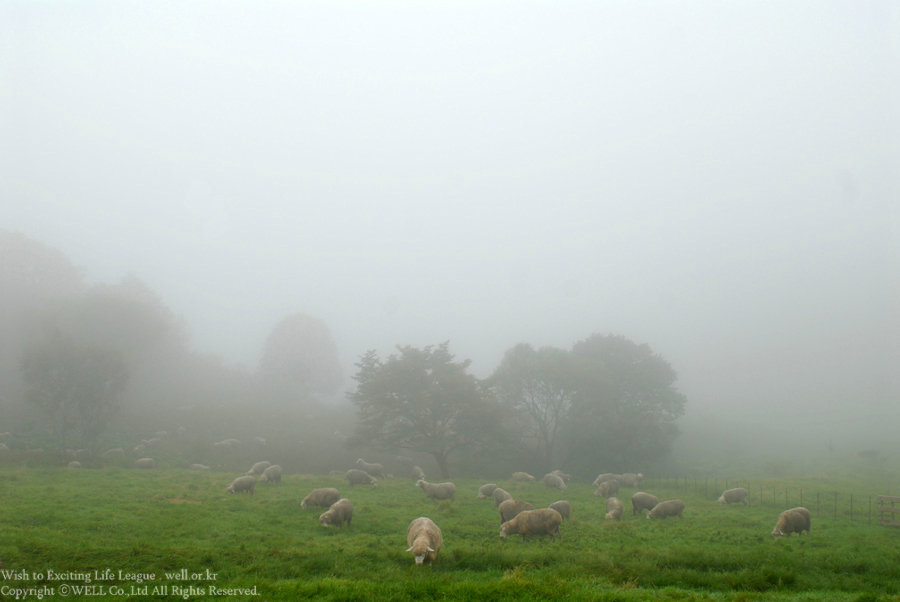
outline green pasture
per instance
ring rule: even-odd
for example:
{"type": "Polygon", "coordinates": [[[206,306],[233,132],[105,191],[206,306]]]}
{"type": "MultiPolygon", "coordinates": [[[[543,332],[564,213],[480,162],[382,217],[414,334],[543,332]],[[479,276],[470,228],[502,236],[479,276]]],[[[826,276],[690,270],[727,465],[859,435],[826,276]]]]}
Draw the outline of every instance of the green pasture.
{"type": "MultiPolygon", "coordinates": [[[[605,522],[605,499],[594,497],[591,484],[571,482],[566,492],[546,490],[542,483],[526,484],[497,481],[515,497],[541,508],[561,498],[573,503],[573,519],[562,524],[562,541],[499,539],[499,518],[492,501],[475,499],[481,480],[453,479],[458,488],[456,502],[430,503],[410,479],[390,479],[375,487],[349,487],[341,477],[286,475],[280,485],[257,485],[256,496],[226,494],[225,487],[238,473],[203,473],[167,468],[146,471],[112,467],[83,470],[42,467],[0,471],[0,556],[3,571],[73,573],[79,577],[62,581],[0,579],[9,600],[11,588],[57,587],[62,583],[85,585],[84,576],[110,569],[116,578],[88,585],[124,588],[151,586],[130,599],[185,599],[173,587],[204,589],[204,595],[189,595],[187,599],[310,600],[342,601],[361,600],[635,600],[900,600],[900,530],[868,523],[864,504],[852,522],[842,509],[836,518],[823,509],[813,518],[811,535],[774,540],[769,534],[779,515],[778,484],[757,484],[762,498],[770,485],[776,493],[765,505],[719,507],[710,488],[648,480],[641,488],[663,499],[680,498],[686,503],[685,518],[653,521],[631,515],[630,488],[619,492],[627,508],[622,522],[605,522]],[[300,509],[300,500],[315,487],[334,486],[355,505],[352,527],[323,529],[316,521],[323,508],[300,509]],[[428,515],[442,529],[445,544],[433,566],[417,567],[406,549],[405,530],[411,519],[428,515]],[[220,589],[256,587],[257,596],[208,594],[210,584],[220,589]],[[157,580],[140,584],[118,578],[118,573],[154,573],[157,580]],[[187,581],[165,580],[165,574],[185,569],[187,581]],[[153,590],[167,585],[166,595],[153,590]]],[[[830,481],[830,489],[849,495],[859,483],[830,481]]],[[[69,593],[65,599],[99,599],[96,595],[69,593]]],[[[867,500],[870,490],[857,490],[859,500],[867,500]]],[[[106,590],[104,599],[125,599],[106,590]]],[[[809,481],[807,492],[814,492],[818,485],[809,481]]],[[[782,480],[790,495],[792,483],[782,480]]]]}

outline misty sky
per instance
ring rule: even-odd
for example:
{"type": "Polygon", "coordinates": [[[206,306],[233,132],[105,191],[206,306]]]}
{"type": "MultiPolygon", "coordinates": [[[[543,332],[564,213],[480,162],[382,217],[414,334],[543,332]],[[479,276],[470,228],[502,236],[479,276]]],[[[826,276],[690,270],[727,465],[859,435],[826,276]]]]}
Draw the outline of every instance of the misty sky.
{"type": "Polygon", "coordinates": [[[87,271],[90,282],[115,282],[134,271],[191,325],[196,347],[255,369],[266,337],[280,318],[301,310],[329,323],[351,376],[355,359],[366,350],[451,341],[451,350],[486,377],[516,342],[565,347],[596,332],[614,332],[648,344],[672,363],[694,411],[758,408],[794,416],[827,402],[827,413],[897,430],[900,356],[900,133],[899,122],[900,7],[892,2],[695,2],[474,3],[252,2],[4,2],[0,6],[0,225],[60,249],[87,271]]]}

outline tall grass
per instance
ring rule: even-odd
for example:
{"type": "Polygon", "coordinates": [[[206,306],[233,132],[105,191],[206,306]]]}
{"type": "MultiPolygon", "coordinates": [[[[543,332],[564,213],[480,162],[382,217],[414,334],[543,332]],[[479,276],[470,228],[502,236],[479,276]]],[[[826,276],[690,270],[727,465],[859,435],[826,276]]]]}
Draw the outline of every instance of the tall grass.
{"type": "MultiPolygon", "coordinates": [[[[687,489],[654,491],[652,481],[641,487],[663,499],[678,497],[686,502],[685,518],[653,521],[631,515],[630,488],[620,492],[627,508],[623,522],[604,521],[605,505],[588,484],[574,483],[564,492],[546,490],[542,484],[499,483],[517,498],[541,508],[561,498],[572,502],[573,518],[562,525],[563,541],[499,539],[499,516],[491,501],[474,498],[481,481],[454,478],[458,489],[456,502],[430,503],[410,479],[382,480],[378,487],[350,487],[339,477],[286,475],[280,485],[257,485],[256,496],[226,494],[225,487],[237,473],[201,473],[175,469],[144,471],[113,467],[83,471],[47,467],[0,471],[0,555],[5,569],[74,571],[119,570],[157,574],[184,568],[191,573],[210,571],[217,587],[257,587],[258,600],[624,600],[900,600],[900,530],[824,516],[813,519],[811,536],[774,539],[769,535],[781,509],[760,505],[719,507],[711,497],[687,489]],[[313,487],[334,486],[355,505],[352,527],[322,529],[316,518],[324,509],[300,509],[300,501],[313,487]],[[411,519],[428,515],[442,528],[445,544],[433,566],[417,567],[406,549],[405,530],[411,519]]],[[[835,483],[849,493],[855,483],[835,483]]],[[[187,585],[208,586],[203,580],[190,580],[187,585]]]]}

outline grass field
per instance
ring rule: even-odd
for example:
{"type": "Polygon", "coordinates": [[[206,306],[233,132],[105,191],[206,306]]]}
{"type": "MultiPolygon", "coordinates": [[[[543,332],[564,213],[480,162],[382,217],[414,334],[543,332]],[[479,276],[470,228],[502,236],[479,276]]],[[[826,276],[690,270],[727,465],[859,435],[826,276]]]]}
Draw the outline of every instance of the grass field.
{"type": "MultiPolygon", "coordinates": [[[[782,508],[758,505],[718,507],[711,492],[655,491],[652,480],[641,487],[663,499],[678,497],[687,503],[684,520],[652,521],[631,515],[630,488],[619,492],[627,509],[622,523],[604,521],[605,500],[594,497],[590,484],[572,483],[566,492],[547,491],[542,484],[498,483],[518,498],[540,508],[561,498],[571,501],[574,517],[562,525],[563,541],[499,539],[499,517],[491,501],[474,498],[482,481],[458,478],[456,502],[430,503],[411,480],[393,479],[372,487],[348,487],[343,478],[287,475],[280,485],[257,485],[256,496],[227,494],[223,489],[237,474],[166,470],[30,468],[0,471],[0,558],[3,564],[2,599],[14,599],[14,589],[55,587],[52,599],[62,599],[59,585],[104,587],[90,595],[70,590],[64,599],[130,598],[137,599],[368,600],[797,600],[900,601],[900,530],[825,515],[813,518],[811,535],[774,540],[769,534],[782,508]],[[300,501],[313,487],[334,486],[355,505],[352,527],[322,529],[317,520],[323,509],[300,509],[300,501]],[[422,515],[432,518],[444,532],[444,546],[434,565],[417,567],[406,549],[405,530],[411,520],[422,515]],[[256,587],[256,595],[218,593],[222,590],[256,587]],[[125,574],[154,574],[154,581],[125,580],[125,574]],[[187,581],[165,577],[182,569],[187,570],[187,581]],[[72,573],[52,582],[47,578],[49,571],[72,573]],[[109,568],[115,579],[97,580],[109,568]]],[[[849,493],[856,484],[848,481],[831,487],[849,493]]]]}

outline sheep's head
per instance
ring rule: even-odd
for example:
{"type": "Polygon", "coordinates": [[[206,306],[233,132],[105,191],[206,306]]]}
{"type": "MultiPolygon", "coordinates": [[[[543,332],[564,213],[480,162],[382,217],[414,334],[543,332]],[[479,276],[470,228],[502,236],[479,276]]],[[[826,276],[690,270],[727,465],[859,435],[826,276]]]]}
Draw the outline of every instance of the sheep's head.
{"type": "Polygon", "coordinates": [[[436,551],[429,546],[426,545],[419,542],[415,542],[410,548],[408,548],[407,552],[413,552],[416,564],[418,565],[422,565],[428,553],[432,553],[436,551]]]}
{"type": "Polygon", "coordinates": [[[414,486],[422,488],[424,491],[425,481],[421,479],[419,479],[414,486]]]}
{"type": "Polygon", "coordinates": [[[506,538],[508,534],[508,530],[506,524],[505,524],[501,526],[500,531],[500,538],[504,539],[506,538]]]}
{"type": "Polygon", "coordinates": [[[302,509],[306,509],[308,504],[307,500],[305,498],[302,502],[301,500],[301,507],[302,509]]]}
{"type": "Polygon", "coordinates": [[[329,525],[329,517],[327,512],[321,515],[320,514],[319,521],[323,527],[327,528],[329,525]]]}
{"type": "Polygon", "coordinates": [[[784,534],[783,530],[777,528],[772,531],[771,535],[773,535],[775,539],[777,539],[782,536],[784,535],[784,534]]]}

